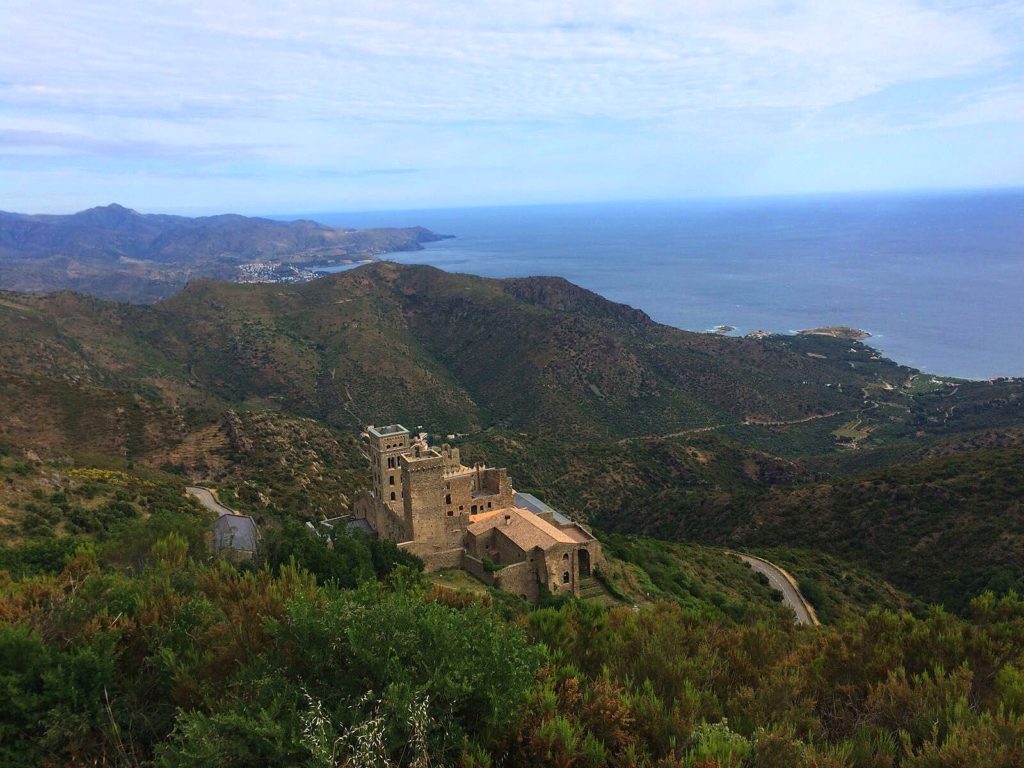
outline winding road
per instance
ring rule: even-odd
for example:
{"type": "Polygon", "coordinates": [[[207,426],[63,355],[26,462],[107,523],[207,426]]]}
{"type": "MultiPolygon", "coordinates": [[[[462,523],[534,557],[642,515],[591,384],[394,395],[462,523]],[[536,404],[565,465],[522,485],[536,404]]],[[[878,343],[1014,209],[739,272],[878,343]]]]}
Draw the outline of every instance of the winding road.
{"type": "Polygon", "coordinates": [[[211,491],[205,488],[193,486],[187,486],[185,489],[186,494],[194,498],[204,507],[218,515],[233,515],[238,513],[219,503],[211,491]]]}
{"type": "Polygon", "coordinates": [[[821,625],[814,610],[799,591],[793,578],[781,568],[761,558],[740,553],[733,553],[749,565],[757,572],[764,574],[768,579],[771,586],[783,594],[783,602],[793,610],[796,623],[816,626],[821,625]]]}
{"type": "MultiPolygon", "coordinates": [[[[783,595],[783,602],[793,610],[796,623],[816,626],[821,625],[814,610],[799,591],[793,578],[782,569],[766,560],[754,556],[736,552],[731,552],[749,565],[756,571],[765,575],[772,587],[783,595]]],[[[233,515],[238,513],[220,503],[209,489],[188,485],[185,489],[186,494],[196,499],[201,505],[218,515],[233,515]]]]}

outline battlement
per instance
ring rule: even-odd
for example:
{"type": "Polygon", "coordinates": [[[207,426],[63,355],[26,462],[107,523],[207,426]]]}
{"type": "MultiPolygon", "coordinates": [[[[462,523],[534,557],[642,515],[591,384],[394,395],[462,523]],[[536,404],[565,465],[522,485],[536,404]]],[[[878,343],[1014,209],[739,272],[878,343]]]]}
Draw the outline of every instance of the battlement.
{"type": "Polygon", "coordinates": [[[434,449],[415,444],[410,451],[399,456],[399,461],[403,470],[411,472],[434,470],[445,467],[445,459],[441,453],[434,449]]]}
{"type": "Polygon", "coordinates": [[[371,425],[367,427],[367,431],[370,435],[381,438],[402,434],[409,435],[409,430],[400,424],[394,424],[378,428],[371,425]]]}

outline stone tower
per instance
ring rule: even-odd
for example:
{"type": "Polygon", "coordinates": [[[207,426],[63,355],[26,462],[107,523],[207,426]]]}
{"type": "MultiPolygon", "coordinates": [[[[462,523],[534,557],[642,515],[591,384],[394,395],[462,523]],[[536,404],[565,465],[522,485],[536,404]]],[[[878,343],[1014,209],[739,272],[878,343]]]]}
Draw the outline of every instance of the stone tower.
{"type": "Polygon", "coordinates": [[[375,495],[396,514],[400,515],[403,508],[403,484],[400,462],[401,454],[409,450],[411,443],[411,436],[408,430],[400,425],[390,425],[380,428],[368,427],[371,475],[375,495]]]}
{"type": "Polygon", "coordinates": [[[444,483],[445,457],[439,452],[418,443],[400,457],[401,481],[404,492],[404,517],[413,540],[443,540],[448,532],[444,500],[444,483]]]}

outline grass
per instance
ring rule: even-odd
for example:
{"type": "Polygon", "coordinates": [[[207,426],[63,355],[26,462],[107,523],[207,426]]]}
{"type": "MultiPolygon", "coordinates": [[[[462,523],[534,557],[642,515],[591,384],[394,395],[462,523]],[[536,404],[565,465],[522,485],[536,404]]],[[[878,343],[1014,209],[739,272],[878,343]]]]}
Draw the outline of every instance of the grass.
{"type": "Polygon", "coordinates": [[[427,578],[430,583],[452,590],[483,595],[489,592],[488,587],[465,571],[458,569],[445,569],[428,574],[427,578]]]}
{"type": "Polygon", "coordinates": [[[608,564],[603,574],[615,590],[639,604],[668,598],[697,614],[723,614],[738,620],[774,617],[784,621],[790,618],[786,610],[779,606],[773,590],[768,586],[745,564],[723,550],[688,543],[670,542],[642,537],[611,534],[600,534],[608,564]]]}

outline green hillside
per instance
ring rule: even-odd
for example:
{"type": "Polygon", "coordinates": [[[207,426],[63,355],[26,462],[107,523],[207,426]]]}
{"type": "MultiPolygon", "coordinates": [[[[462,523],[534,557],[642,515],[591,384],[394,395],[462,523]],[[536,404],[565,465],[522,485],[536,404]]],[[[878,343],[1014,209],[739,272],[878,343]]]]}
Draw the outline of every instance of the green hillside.
{"type": "Polygon", "coordinates": [[[299,286],[194,283],[171,299],[149,308],[114,305],[67,295],[41,298],[7,295],[1,306],[0,323],[17,342],[5,375],[77,376],[80,383],[189,402],[197,388],[224,401],[278,407],[350,428],[387,419],[419,422],[436,431],[464,431],[495,425],[599,437],[658,434],[722,423],[794,420],[864,407],[861,388],[882,380],[894,385],[907,376],[907,370],[861,352],[849,352],[849,343],[822,337],[738,339],[686,332],[653,323],[644,315],[554,278],[497,281],[382,263],[299,286]]]}
{"type": "Polygon", "coordinates": [[[509,467],[517,486],[604,528],[733,546],[793,546],[832,554],[874,570],[914,596],[962,610],[986,586],[1003,591],[1021,584],[1017,542],[1018,454],[1024,417],[1021,381],[961,382],[930,377],[882,359],[860,343],[823,336],[733,338],[679,331],[557,278],[494,280],[380,263],[302,285],[245,285],[198,281],[167,301],[141,308],[73,295],[0,295],[0,442],[45,458],[112,457],[220,486],[236,503],[261,515],[308,519],[343,512],[364,481],[356,432],[370,422],[421,425],[441,440],[454,431],[467,458],[509,467]]]}
{"type": "Polygon", "coordinates": [[[679,331],[557,279],[490,280],[383,263],[302,285],[238,285],[201,281],[156,306],[121,306],[75,295],[0,294],[0,686],[0,761],[11,766],[363,765],[940,768],[1020,765],[1024,760],[1021,529],[1024,387],[1020,381],[962,382],[930,377],[886,361],[860,343],[820,336],[737,339],[679,331]],[[327,548],[302,523],[343,513],[367,480],[360,427],[393,421],[422,427],[442,441],[452,432],[465,460],[508,466],[515,485],[598,527],[610,560],[599,582],[604,598],[530,606],[518,598],[455,579],[425,580],[411,557],[358,533],[336,532],[327,548]],[[209,561],[209,516],[181,492],[190,481],[216,486],[222,499],[257,518],[265,540],[264,562],[239,567],[209,561]],[[826,626],[796,627],[767,584],[726,550],[754,551],[790,570],[826,626]]]}

